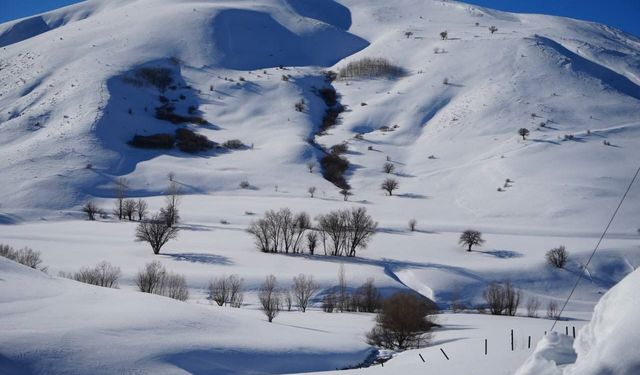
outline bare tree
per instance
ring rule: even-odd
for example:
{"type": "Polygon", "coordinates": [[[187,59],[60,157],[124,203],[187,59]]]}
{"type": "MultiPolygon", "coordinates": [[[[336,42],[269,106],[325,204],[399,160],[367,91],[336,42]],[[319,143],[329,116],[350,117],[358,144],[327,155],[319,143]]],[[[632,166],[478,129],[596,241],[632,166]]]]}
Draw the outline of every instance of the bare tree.
{"type": "Polygon", "coordinates": [[[275,275],[270,275],[266,277],[265,282],[261,286],[259,290],[259,299],[263,313],[266,315],[269,322],[272,322],[273,320],[278,314],[280,310],[281,298],[280,293],[277,288],[277,281],[275,275]]]}
{"type": "Polygon", "coordinates": [[[161,214],[166,222],[168,226],[172,227],[178,223],[179,219],[179,213],[178,206],[181,199],[181,190],[179,186],[174,180],[170,181],[167,194],[165,198],[166,204],[165,208],[161,208],[161,214]]]}
{"type": "Polygon", "coordinates": [[[368,278],[361,286],[357,288],[354,294],[354,298],[355,302],[353,308],[361,312],[367,312],[371,313],[375,312],[379,309],[381,304],[382,298],[378,290],[375,286],[373,278],[368,278]]]}
{"type": "Polygon", "coordinates": [[[135,200],[131,199],[125,199],[122,205],[123,216],[127,218],[129,221],[133,221],[136,211],[136,207],[137,205],[135,200]]]}
{"type": "Polygon", "coordinates": [[[154,254],[159,254],[160,250],[168,241],[177,237],[179,231],[177,227],[170,227],[163,216],[155,214],[150,220],[141,222],[138,225],[136,229],[136,241],[148,242],[152,247],[154,254]]]}
{"type": "Polygon", "coordinates": [[[491,282],[482,294],[489,307],[491,315],[502,315],[505,309],[506,301],[506,295],[505,288],[501,285],[495,282],[491,282]]]}
{"type": "Polygon", "coordinates": [[[135,281],[138,288],[141,292],[152,293],[156,293],[162,289],[164,277],[166,276],[166,270],[159,261],[154,261],[146,264],[144,269],[139,271],[136,277],[135,281]]]}
{"type": "Polygon", "coordinates": [[[316,164],[315,162],[308,162],[306,165],[306,166],[309,171],[309,173],[312,173],[314,168],[315,168],[316,164]]]}
{"type": "Polygon", "coordinates": [[[323,311],[328,313],[332,313],[334,310],[336,306],[336,298],[335,293],[331,292],[328,292],[323,298],[322,305],[323,311]]]}
{"type": "Polygon", "coordinates": [[[348,297],[349,298],[347,290],[346,274],[345,273],[344,264],[341,262],[338,271],[338,292],[336,304],[338,309],[342,312],[346,310],[348,297]]]}
{"type": "Polygon", "coordinates": [[[229,303],[231,307],[240,308],[244,300],[243,284],[244,280],[237,275],[231,275],[228,277],[229,293],[229,303]]]}
{"type": "Polygon", "coordinates": [[[314,252],[317,245],[317,234],[316,232],[312,230],[307,233],[307,246],[310,254],[314,256],[314,252]]]}
{"type": "Polygon", "coordinates": [[[95,216],[100,213],[100,208],[92,201],[88,201],[83,205],[82,210],[83,212],[87,214],[87,218],[91,221],[95,220],[95,216]]]}
{"type": "Polygon", "coordinates": [[[305,232],[311,227],[311,220],[309,216],[306,212],[301,212],[296,214],[294,218],[293,237],[292,251],[295,253],[300,253],[302,250],[302,246],[305,232]]]}
{"type": "Polygon", "coordinates": [[[448,32],[446,31],[442,31],[441,33],[440,31],[440,36],[442,40],[444,40],[448,39],[448,32]]]}
{"type": "Polygon", "coordinates": [[[169,272],[165,276],[162,287],[161,292],[157,294],[174,299],[182,301],[186,301],[189,297],[189,293],[185,276],[169,272]]]}
{"type": "Polygon", "coordinates": [[[142,199],[137,199],[136,204],[135,210],[137,214],[138,218],[139,221],[145,220],[144,219],[148,211],[148,206],[146,202],[142,199]]]}
{"type": "Polygon", "coordinates": [[[313,281],[313,276],[309,275],[300,274],[293,278],[293,283],[292,290],[293,296],[298,306],[298,308],[301,312],[305,313],[310,299],[315,292],[319,289],[319,285],[313,281]]]}
{"type": "Polygon", "coordinates": [[[0,244],[0,256],[1,256],[21,264],[34,269],[39,269],[46,272],[47,267],[40,267],[41,263],[42,263],[41,254],[39,251],[35,251],[27,247],[17,250],[10,246],[0,244]]]}
{"type": "Polygon", "coordinates": [[[119,267],[116,267],[105,261],[103,261],[93,268],[84,267],[74,273],[68,273],[60,272],[61,277],[69,278],[84,283],[103,287],[114,288],[118,288],[118,279],[121,275],[121,271],[119,267]]]}
{"type": "Polygon", "coordinates": [[[269,223],[265,220],[252,221],[247,230],[249,234],[253,235],[256,246],[263,252],[269,252],[270,250],[271,239],[270,232],[269,223]]]}
{"type": "Polygon", "coordinates": [[[293,297],[290,289],[286,289],[283,293],[284,306],[286,306],[288,312],[292,310],[293,302],[293,297]]]}
{"type": "Polygon", "coordinates": [[[521,296],[521,292],[513,287],[512,283],[509,280],[504,283],[505,299],[505,315],[511,316],[515,316],[520,302],[521,296]]]}
{"type": "Polygon", "coordinates": [[[126,193],[128,186],[128,181],[125,177],[120,177],[115,180],[115,184],[114,191],[116,198],[116,206],[114,210],[114,213],[121,221],[124,217],[123,206],[126,193]]]}
{"type": "Polygon", "coordinates": [[[471,251],[472,246],[480,246],[486,241],[482,237],[481,232],[474,230],[465,230],[461,235],[459,239],[459,243],[468,247],[467,251],[471,251]]]}
{"type": "Polygon", "coordinates": [[[215,278],[209,282],[209,294],[208,298],[212,301],[214,301],[218,306],[222,306],[229,301],[230,289],[227,281],[228,281],[226,276],[221,276],[223,277],[215,278]]]}
{"type": "Polygon", "coordinates": [[[488,28],[492,35],[493,34],[497,31],[498,31],[498,28],[496,26],[492,25],[493,26],[489,26],[489,28],[488,28]]]}
{"type": "Polygon", "coordinates": [[[340,193],[343,197],[344,201],[347,201],[349,197],[349,196],[353,195],[350,191],[349,189],[342,189],[340,192],[340,193]]]}
{"type": "Polygon", "coordinates": [[[367,243],[375,233],[378,223],[373,220],[364,207],[354,207],[348,212],[347,219],[348,219],[347,226],[347,242],[349,245],[349,250],[348,255],[354,257],[356,254],[356,248],[366,248],[367,243]]]}
{"type": "Polygon", "coordinates": [[[417,220],[415,218],[411,218],[413,219],[410,219],[408,225],[411,232],[415,231],[416,230],[417,220]]]}
{"type": "Polygon", "coordinates": [[[524,140],[526,140],[526,135],[527,137],[530,133],[528,129],[524,128],[521,128],[518,130],[518,134],[523,137],[521,138],[524,140]]]}
{"type": "Polygon", "coordinates": [[[554,320],[559,318],[560,316],[560,311],[556,302],[552,301],[550,301],[548,305],[546,315],[548,319],[552,319],[554,320]]]}
{"type": "Polygon", "coordinates": [[[395,170],[395,166],[393,163],[387,162],[383,165],[383,172],[390,174],[394,172],[395,170]]]}
{"type": "Polygon", "coordinates": [[[379,346],[384,348],[402,350],[413,347],[417,348],[425,341],[429,339],[428,333],[435,325],[428,317],[437,312],[435,305],[427,302],[422,298],[413,293],[403,292],[398,292],[393,295],[384,302],[381,309],[376,318],[377,324],[367,336],[367,341],[369,344],[379,346]]]}
{"type": "Polygon", "coordinates": [[[390,197],[391,196],[392,196],[393,191],[398,189],[399,185],[398,181],[392,178],[386,178],[381,185],[381,189],[386,191],[390,197]]]}
{"type": "Polygon", "coordinates": [[[313,186],[308,188],[308,193],[309,193],[311,198],[313,198],[316,191],[316,187],[313,186]]]}
{"type": "Polygon", "coordinates": [[[540,302],[537,298],[533,297],[532,297],[528,299],[526,307],[527,309],[527,316],[535,318],[538,317],[538,310],[540,306],[540,302]]]}
{"type": "Polygon", "coordinates": [[[564,245],[550,250],[546,253],[546,258],[548,263],[553,266],[559,268],[564,268],[567,262],[569,254],[564,245]]]}

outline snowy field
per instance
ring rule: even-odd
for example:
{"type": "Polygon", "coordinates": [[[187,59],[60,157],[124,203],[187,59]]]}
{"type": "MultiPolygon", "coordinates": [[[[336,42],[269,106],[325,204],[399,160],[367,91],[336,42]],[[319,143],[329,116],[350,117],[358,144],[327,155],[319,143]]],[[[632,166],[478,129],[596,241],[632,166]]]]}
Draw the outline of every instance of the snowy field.
{"type": "MultiPolygon", "coordinates": [[[[584,277],[555,330],[561,333],[588,325],[599,298],[640,265],[639,241],[640,187],[632,188],[589,268],[583,268],[640,161],[640,39],[602,25],[556,17],[509,14],[451,1],[317,0],[312,1],[90,0],[56,11],[0,25],[0,231],[0,244],[40,250],[47,275],[0,258],[0,373],[15,374],[186,374],[275,374],[331,371],[359,365],[385,353],[367,344],[364,337],[374,324],[374,313],[322,313],[321,298],[338,284],[338,270],[343,266],[350,290],[372,278],[385,296],[408,289],[434,300],[444,312],[436,317],[437,327],[427,347],[395,354],[387,363],[344,373],[515,374],[553,323],[543,318],[549,301],[562,305],[578,275],[584,277]],[[245,229],[268,210],[285,208],[315,216],[346,207],[364,207],[379,226],[371,242],[354,257],[300,254],[261,253],[245,229]],[[121,176],[128,180],[127,198],[146,199],[151,213],[163,207],[170,172],[181,191],[179,234],[155,256],[148,244],[134,241],[137,222],[119,221],[111,213],[115,203],[114,181],[121,176]],[[286,288],[299,273],[311,274],[320,286],[308,312],[283,312],[270,324],[258,308],[257,289],[270,273],[286,288]],[[219,143],[238,138],[245,146],[238,149],[218,148],[192,155],[178,150],[143,150],[127,144],[134,136],[173,132],[181,126],[219,143]],[[185,302],[137,292],[134,279],[139,270],[153,259],[186,278],[191,297],[185,302]],[[482,292],[490,282],[511,281],[523,294],[517,317],[481,315],[474,308],[485,303],[482,292]],[[336,71],[363,57],[384,57],[405,70],[405,75],[392,79],[324,79],[326,70],[336,71]],[[243,278],[247,291],[243,308],[218,307],[206,299],[210,279],[231,273],[243,278]],[[345,202],[338,188],[323,178],[319,164],[325,150],[342,143],[348,145],[346,180],[353,194],[345,202]],[[121,268],[120,289],[97,288],[56,276],[98,264],[102,260],[121,268]],[[317,134],[327,107],[316,91],[332,86],[346,110],[324,136],[317,134]],[[173,104],[176,113],[200,116],[206,123],[176,125],[153,117],[161,99],[173,104]],[[141,68],[168,68],[175,87],[164,90],[134,80],[141,68]],[[564,270],[548,266],[544,253],[563,244],[571,255],[564,270]],[[480,230],[486,242],[468,253],[457,241],[465,229],[480,230]],[[111,215],[88,222],[80,207],[91,199],[111,215]],[[540,299],[540,318],[526,318],[526,300],[540,299]],[[400,188],[388,197],[379,186],[388,176],[397,180],[400,188]],[[453,303],[467,304],[469,312],[453,313],[453,303]],[[530,130],[526,140],[517,134],[520,127],[530,130]],[[408,229],[410,218],[418,221],[415,232],[408,229]],[[394,172],[383,172],[384,163],[392,163],[394,172]],[[304,98],[302,112],[293,105],[304,98]],[[514,329],[514,350],[509,340],[514,329]]],[[[575,344],[579,359],[603,332],[591,326],[575,344]]],[[[611,374],[632,375],[637,368],[631,359],[625,369],[611,374]]],[[[556,345],[553,338],[542,341],[537,353],[556,345]]],[[[554,364],[548,375],[562,374],[554,364]]]]}

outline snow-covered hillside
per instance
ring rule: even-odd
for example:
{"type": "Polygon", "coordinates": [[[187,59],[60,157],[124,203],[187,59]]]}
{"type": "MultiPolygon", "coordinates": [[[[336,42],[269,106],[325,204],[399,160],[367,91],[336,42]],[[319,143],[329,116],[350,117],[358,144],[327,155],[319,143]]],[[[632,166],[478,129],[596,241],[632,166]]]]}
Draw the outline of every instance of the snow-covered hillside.
{"type": "MultiPolygon", "coordinates": [[[[101,366],[135,372],[207,373],[212,365],[222,373],[321,371],[359,364],[374,352],[363,341],[375,318],[370,314],[325,314],[318,309],[321,295],[336,285],[337,268],[344,263],[350,289],[373,277],[384,294],[411,288],[447,309],[456,301],[471,306],[483,303],[482,292],[490,282],[509,280],[528,298],[539,298],[543,311],[549,300],[562,304],[578,274],[585,276],[566,312],[572,326],[581,326],[602,294],[640,265],[637,231],[640,214],[640,189],[633,187],[596,256],[585,271],[584,264],[640,162],[640,39],[603,25],[556,17],[505,13],[453,1],[389,0],[90,0],[54,11],[0,25],[0,223],[0,244],[39,249],[50,276],[108,261],[122,269],[121,290],[104,290],[45,275],[1,261],[0,284],[0,343],[0,367],[41,374],[53,365],[64,373],[96,373],[101,366]],[[370,245],[354,258],[259,253],[245,228],[267,210],[286,207],[315,216],[330,210],[364,206],[380,226],[370,245]],[[128,179],[127,197],[146,199],[153,213],[163,206],[170,173],[182,191],[180,235],[155,256],[146,244],[133,241],[136,223],[106,219],[86,221],[80,207],[91,199],[110,213],[114,203],[116,178],[128,179]],[[274,273],[285,287],[300,272],[312,274],[322,287],[310,313],[285,313],[271,327],[257,310],[255,291],[266,275],[274,273]],[[133,292],[135,273],[151,260],[160,260],[168,269],[185,275],[192,295],[186,304],[133,292]],[[236,148],[219,147],[193,154],[174,148],[153,151],[129,145],[135,135],[172,134],[179,128],[189,129],[219,144],[238,139],[244,144],[236,148]],[[204,299],[210,278],[237,273],[246,281],[247,309],[217,309],[204,299]],[[366,57],[387,59],[406,73],[395,78],[326,80],[326,74],[366,57]],[[345,176],[353,194],[345,203],[338,187],[323,178],[320,162],[326,149],[345,142],[350,165],[345,176]],[[317,91],[333,87],[346,110],[324,134],[318,134],[327,106],[317,91]],[[457,243],[461,230],[481,229],[487,242],[476,251],[466,252],[457,243]],[[566,269],[551,268],[544,260],[545,251],[564,244],[571,254],[566,269]],[[379,187],[388,176],[397,180],[400,188],[388,197],[379,187]],[[123,348],[99,354],[99,347],[113,348],[124,341],[123,348]],[[406,229],[411,218],[417,219],[417,231],[406,229]],[[170,343],[154,339],[167,334],[176,338],[170,343]],[[530,130],[526,140],[517,134],[520,127],[530,130]],[[149,340],[154,342],[143,350],[130,350],[149,340]],[[383,171],[385,162],[396,168],[389,175],[383,171]],[[159,310],[169,315],[146,318],[159,310]],[[306,192],[316,186],[314,198],[306,192]]],[[[431,347],[419,352],[443,373],[513,373],[533,349],[484,357],[481,340],[502,341],[514,327],[520,340],[541,338],[552,324],[544,319],[494,317],[474,314],[443,314],[431,347]],[[440,347],[463,361],[443,361],[440,347]]],[[[409,373],[425,369],[414,350],[368,371],[409,373]]]]}

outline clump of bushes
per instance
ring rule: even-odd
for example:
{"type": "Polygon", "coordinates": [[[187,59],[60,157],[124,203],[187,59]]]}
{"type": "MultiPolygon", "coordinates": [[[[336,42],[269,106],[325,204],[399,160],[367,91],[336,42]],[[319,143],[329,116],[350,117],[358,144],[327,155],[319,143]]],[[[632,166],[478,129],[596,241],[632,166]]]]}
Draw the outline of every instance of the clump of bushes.
{"type": "Polygon", "coordinates": [[[557,248],[551,249],[546,254],[546,258],[548,263],[553,266],[557,268],[564,268],[567,262],[569,254],[564,245],[557,248]]]}
{"type": "Polygon", "coordinates": [[[500,315],[515,316],[521,299],[521,292],[513,287],[510,281],[506,281],[504,284],[494,283],[489,284],[489,285],[482,294],[489,308],[492,315],[500,315]]]}
{"type": "Polygon", "coordinates": [[[6,245],[0,244],[0,256],[1,256],[16,262],[31,268],[45,270],[39,266],[42,264],[41,253],[30,248],[26,247],[17,250],[10,246],[6,245]]]}
{"type": "Polygon", "coordinates": [[[406,71],[402,68],[392,64],[390,61],[384,58],[370,58],[366,57],[359,60],[348,63],[345,67],[341,68],[338,75],[340,79],[351,78],[396,78],[406,75],[406,71]]]}
{"type": "Polygon", "coordinates": [[[167,68],[147,67],[137,69],[135,73],[135,78],[139,81],[145,84],[149,84],[154,86],[163,92],[173,83],[173,79],[171,76],[171,70],[167,68]]]}
{"type": "Polygon", "coordinates": [[[60,276],[78,281],[84,283],[103,287],[114,288],[118,288],[118,279],[121,275],[121,271],[119,267],[116,267],[105,261],[92,268],[85,267],[74,273],[67,273],[61,272],[60,276]]]}
{"type": "Polygon", "coordinates": [[[338,99],[338,95],[336,91],[333,87],[324,87],[318,90],[318,94],[323,100],[327,106],[331,107],[337,104],[338,99]]]}
{"type": "Polygon", "coordinates": [[[323,177],[327,180],[331,182],[339,188],[344,189],[349,189],[350,187],[345,178],[344,174],[348,169],[350,164],[347,159],[341,157],[337,154],[333,153],[329,153],[322,158],[320,162],[322,169],[323,177]]]}
{"type": "Polygon", "coordinates": [[[208,124],[204,118],[197,116],[185,116],[174,113],[175,107],[169,103],[165,103],[155,108],[155,117],[161,120],[168,121],[174,124],[190,123],[198,125],[208,124]]]}
{"type": "Polygon", "coordinates": [[[187,287],[186,278],[182,275],[172,273],[167,271],[163,265],[158,261],[154,261],[146,264],[144,269],[140,270],[137,275],[135,280],[136,284],[141,292],[156,294],[182,301],[186,301],[190,295],[187,287]]]}
{"type": "Polygon", "coordinates": [[[241,140],[237,139],[232,139],[225,142],[224,142],[222,146],[229,149],[240,149],[245,147],[244,143],[241,140]]]}
{"type": "Polygon", "coordinates": [[[194,132],[186,128],[176,129],[176,144],[179,149],[184,152],[193,153],[209,150],[214,147],[214,143],[205,136],[194,132]]]}
{"type": "Polygon", "coordinates": [[[175,137],[173,135],[166,133],[160,133],[147,136],[141,135],[136,134],[131,141],[128,142],[131,146],[140,148],[151,149],[171,149],[174,145],[175,141],[175,137]]]}
{"type": "Polygon", "coordinates": [[[338,123],[338,118],[341,113],[345,110],[343,106],[339,105],[338,106],[329,108],[326,111],[324,115],[319,129],[321,133],[325,131],[338,123]]]}

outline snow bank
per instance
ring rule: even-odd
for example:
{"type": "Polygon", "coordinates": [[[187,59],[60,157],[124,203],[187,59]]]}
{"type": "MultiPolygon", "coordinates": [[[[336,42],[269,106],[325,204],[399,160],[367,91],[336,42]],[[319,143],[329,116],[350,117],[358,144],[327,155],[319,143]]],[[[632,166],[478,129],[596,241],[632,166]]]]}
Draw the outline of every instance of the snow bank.
{"type": "Polygon", "coordinates": [[[564,375],[589,375],[602,374],[631,375],[640,374],[640,357],[638,349],[640,345],[640,322],[638,318],[640,314],[640,292],[638,288],[640,281],[640,271],[636,270],[625,278],[616,286],[605,294],[595,308],[591,322],[580,331],[574,346],[578,356],[575,364],[566,369],[564,375]]]}
{"type": "Polygon", "coordinates": [[[575,361],[576,355],[572,347],[573,341],[571,337],[554,332],[549,333],[538,343],[534,352],[527,360],[524,364],[516,373],[516,375],[561,375],[562,371],[557,367],[575,361]]]}

